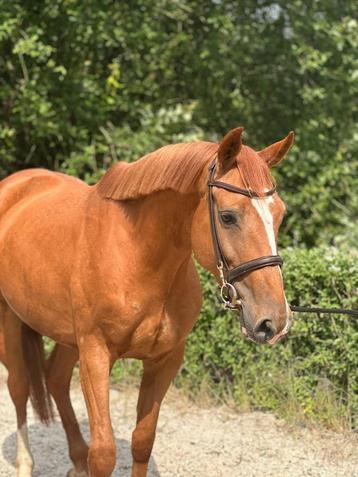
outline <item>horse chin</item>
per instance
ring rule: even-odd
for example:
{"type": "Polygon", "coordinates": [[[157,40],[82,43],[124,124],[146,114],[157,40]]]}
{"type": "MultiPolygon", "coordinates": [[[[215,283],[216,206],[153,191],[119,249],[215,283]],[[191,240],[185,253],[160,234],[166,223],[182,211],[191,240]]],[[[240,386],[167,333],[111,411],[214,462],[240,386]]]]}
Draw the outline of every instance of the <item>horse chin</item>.
{"type": "Polygon", "coordinates": [[[258,344],[267,344],[271,346],[273,346],[279,342],[282,338],[286,336],[288,332],[283,332],[279,333],[272,338],[271,340],[265,341],[261,341],[256,339],[252,337],[244,326],[241,326],[241,331],[244,337],[248,340],[258,344]]]}
{"type": "Polygon", "coordinates": [[[239,320],[240,322],[242,335],[248,340],[258,344],[267,344],[273,346],[279,342],[283,338],[287,335],[291,327],[293,321],[291,316],[288,318],[285,327],[278,333],[269,340],[263,340],[257,339],[254,335],[250,326],[246,324],[245,317],[244,306],[242,305],[240,314],[239,315],[239,320]]]}
{"type": "Polygon", "coordinates": [[[281,332],[274,336],[271,340],[267,341],[267,345],[268,344],[271,346],[273,346],[279,342],[283,337],[287,335],[288,332],[281,332]]]}
{"type": "Polygon", "coordinates": [[[251,336],[246,327],[242,324],[241,327],[241,331],[243,336],[247,339],[255,343],[260,344],[267,344],[271,346],[273,346],[276,344],[283,338],[288,334],[288,329],[284,329],[279,333],[269,340],[265,341],[261,341],[256,339],[252,336],[251,336]]]}
{"type": "Polygon", "coordinates": [[[292,325],[292,318],[291,318],[287,321],[286,325],[282,331],[276,335],[270,340],[267,343],[272,346],[279,342],[281,339],[287,335],[292,325]]]}
{"type": "Polygon", "coordinates": [[[239,317],[241,328],[242,335],[247,339],[253,342],[256,342],[254,338],[253,338],[248,330],[245,322],[244,315],[243,304],[240,311],[239,317]]]}
{"type": "Polygon", "coordinates": [[[246,339],[255,343],[258,343],[254,338],[250,336],[249,332],[247,330],[243,325],[241,328],[241,331],[243,335],[246,339]]]}
{"type": "Polygon", "coordinates": [[[239,320],[240,322],[242,335],[248,340],[256,343],[257,342],[252,335],[250,328],[250,326],[248,330],[248,326],[246,324],[244,316],[245,311],[244,310],[244,303],[241,303],[241,309],[239,315],[239,320]]]}

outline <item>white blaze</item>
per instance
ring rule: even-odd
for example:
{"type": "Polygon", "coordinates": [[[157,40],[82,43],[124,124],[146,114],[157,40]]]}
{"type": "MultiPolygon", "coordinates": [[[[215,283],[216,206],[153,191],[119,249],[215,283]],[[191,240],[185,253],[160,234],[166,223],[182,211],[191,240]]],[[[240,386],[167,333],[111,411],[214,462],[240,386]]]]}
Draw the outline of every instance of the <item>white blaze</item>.
{"type": "MultiPolygon", "coordinates": [[[[277,247],[273,224],[273,218],[272,214],[270,210],[270,205],[273,204],[274,200],[272,196],[261,198],[252,198],[251,201],[259,216],[263,222],[268,239],[269,244],[271,248],[273,255],[277,255],[277,247]]],[[[291,311],[285,295],[286,311],[287,316],[285,328],[281,333],[286,334],[291,324],[290,315],[291,317],[291,311]]],[[[280,274],[282,279],[281,268],[278,268],[280,274]]]]}
{"type": "Polygon", "coordinates": [[[272,196],[261,198],[252,198],[251,201],[258,214],[262,221],[264,225],[268,239],[269,244],[271,248],[273,256],[277,254],[277,249],[275,236],[273,224],[273,217],[270,210],[270,204],[272,204],[274,200],[272,196]]]}

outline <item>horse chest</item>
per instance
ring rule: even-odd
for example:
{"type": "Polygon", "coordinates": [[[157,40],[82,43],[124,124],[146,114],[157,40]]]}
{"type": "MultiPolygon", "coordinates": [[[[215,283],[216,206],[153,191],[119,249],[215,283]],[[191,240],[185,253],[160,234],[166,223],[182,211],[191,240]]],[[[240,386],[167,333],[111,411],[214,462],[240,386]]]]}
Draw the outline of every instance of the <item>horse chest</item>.
{"type": "Polygon", "coordinates": [[[79,334],[87,334],[89,330],[99,328],[112,349],[119,358],[128,357],[142,359],[155,359],[175,349],[186,337],[192,328],[199,314],[201,303],[200,285],[194,265],[190,263],[185,263],[173,282],[169,294],[158,278],[158,272],[155,280],[150,281],[146,280],[134,287],[129,277],[121,275],[120,279],[94,280],[96,284],[96,293],[83,294],[82,286],[78,289],[75,310],[79,314],[86,312],[89,318],[76,321],[82,324],[79,334]],[[87,307],[82,304],[87,302],[87,307]]]}
{"type": "Polygon", "coordinates": [[[190,330],[190,326],[182,326],[180,316],[176,315],[170,315],[164,310],[155,314],[148,314],[139,320],[133,320],[135,326],[128,326],[125,331],[122,327],[116,332],[114,326],[109,326],[109,331],[111,335],[111,340],[117,348],[118,357],[127,357],[141,359],[154,359],[169,352],[177,347],[180,342],[184,339],[190,330]]]}

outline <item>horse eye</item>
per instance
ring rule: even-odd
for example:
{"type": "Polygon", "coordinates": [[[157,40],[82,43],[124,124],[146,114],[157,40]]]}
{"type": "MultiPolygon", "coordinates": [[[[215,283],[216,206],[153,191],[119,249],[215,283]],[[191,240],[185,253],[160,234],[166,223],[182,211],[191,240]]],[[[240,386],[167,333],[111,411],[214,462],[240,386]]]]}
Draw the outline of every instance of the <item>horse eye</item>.
{"type": "Polygon", "coordinates": [[[220,214],[220,218],[221,222],[225,225],[231,225],[236,224],[237,220],[235,215],[233,213],[229,212],[221,212],[220,214]]]}

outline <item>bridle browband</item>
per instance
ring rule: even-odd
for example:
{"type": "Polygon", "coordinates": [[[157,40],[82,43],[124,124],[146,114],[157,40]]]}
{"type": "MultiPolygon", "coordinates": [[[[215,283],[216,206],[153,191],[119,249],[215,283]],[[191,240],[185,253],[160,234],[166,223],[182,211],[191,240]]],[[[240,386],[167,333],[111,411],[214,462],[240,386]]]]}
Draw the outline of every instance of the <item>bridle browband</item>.
{"type": "MultiPolygon", "coordinates": [[[[209,166],[208,191],[208,201],[212,240],[221,281],[221,298],[227,308],[236,309],[240,307],[241,303],[236,289],[233,284],[234,281],[240,279],[246,274],[259,269],[269,266],[282,266],[283,262],[282,258],[278,255],[263,256],[249,261],[230,269],[224,254],[220,243],[216,225],[215,214],[215,202],[213,192],[213,187],[224,189],[230,192],[240,194],[250,198],[255,197],[262,197],[254,191],[237,187],[220,181],[215,181],[214,177],[216,166],[216,158],[209,166]]],[[[270,190],[264,193],[264,196],[271,196],[276,192],[276,186],[270,190]]]]}

